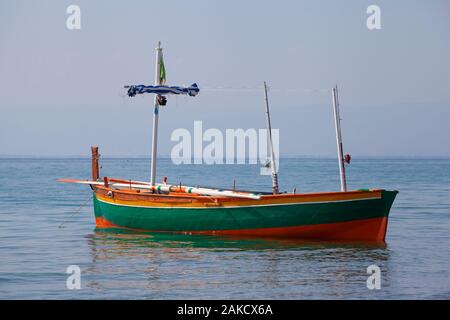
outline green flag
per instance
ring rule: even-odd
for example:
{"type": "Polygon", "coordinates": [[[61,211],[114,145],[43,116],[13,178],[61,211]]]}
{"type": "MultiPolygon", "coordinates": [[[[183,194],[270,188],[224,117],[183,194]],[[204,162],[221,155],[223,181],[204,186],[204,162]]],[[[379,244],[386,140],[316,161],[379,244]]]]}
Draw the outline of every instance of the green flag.
{"type": "Polygon", "coordinates": [[[162,54],[161,53],[160,64],[159,82],[159,84],[164,85],[166,81],[166,72],[165,68],[162,54]]]}

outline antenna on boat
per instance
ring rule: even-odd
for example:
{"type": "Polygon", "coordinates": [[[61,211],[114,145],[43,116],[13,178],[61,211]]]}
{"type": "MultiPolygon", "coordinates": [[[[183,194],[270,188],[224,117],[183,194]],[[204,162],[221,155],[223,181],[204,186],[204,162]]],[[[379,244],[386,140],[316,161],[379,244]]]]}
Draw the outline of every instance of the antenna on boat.
{"type": "Polygon", "coordinates": [[[341,192],[347,192],[346,180],[345,169],[344,161],[350,162],[350,155],[346,155],[344,159],[343,148],[340,123],[341,121],[339,109],[338,93],[337,84],[332,89],[332,98],[334,111],[335,121],[336,137],[338,154],[338,158],[340,174],[340,178],[341,192]],[[348,161],[347,159],[348,156],[348,161]]]}
{"type": "Polygon", "coordinates": [[[269,133],[269,140],[271,156],[272,181],[272,188],[273,194],[279,194],[278,179],[276,167],[274,151],[272,137],[271,121],[270,116],[268,97],[267,90],[267,85],[265,81],[264,82],[265,102],[268,127],[269,133]]]}
{"type": "MultiPolygon", "coordinates": [[[[156,175],[157,145],[158,131],[159,109],[159,104],[158,95],[155,95],[154,100],[153,128],[152,139],[152,146],[151,169],[151,185],[155,185],[156,175]]],[[[161,75],[162,52],[161,43],[162,42],[158,41],[156,49],[156,57],[155,80],[155,86],[162,85],[163,79],[165,80],[161,75]]]]}

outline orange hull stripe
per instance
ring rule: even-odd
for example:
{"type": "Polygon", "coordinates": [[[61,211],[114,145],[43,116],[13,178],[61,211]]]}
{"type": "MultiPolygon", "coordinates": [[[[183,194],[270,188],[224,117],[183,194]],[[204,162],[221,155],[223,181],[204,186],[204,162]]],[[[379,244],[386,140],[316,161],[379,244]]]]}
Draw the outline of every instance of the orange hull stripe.
{"type": "Polygon", "coordinates": [[[95,221],[96,223],[96,227],[99,228],[121,228],[121,227],[110,222],[104,218],[102,217],[96,217],[95,221]]]}
{"type": "Polygon", "coordinates": [[[213,234],[217,235],[271,237],[295,238],[302,239],[338,240],[359,241],[384,241],[386,233],[388,219],[385,217],[381,218],[376,218],[335,223],[310,225],[289,227],[269,228],[241,230],[225,230],[200,232],[195,231],[191,234],[213,234]]]}
{"type": "MultiPolygon", "coordinates": [[[[173,233],[203,234],[208,235],[242,236],[259,237],[286,238],[326,240],[353,241],[365,241],[384,242],[387,229],[388,217],[375,218],[345,222],[287,227],[252,229],[228,230],[187,231],[173,233]]],[[[112,223],[101,217],[96,218],[97,228],[123,228],[112,223]]],[[[153,230],[146,230],[145,231],[150,232],[153,230]]]]}

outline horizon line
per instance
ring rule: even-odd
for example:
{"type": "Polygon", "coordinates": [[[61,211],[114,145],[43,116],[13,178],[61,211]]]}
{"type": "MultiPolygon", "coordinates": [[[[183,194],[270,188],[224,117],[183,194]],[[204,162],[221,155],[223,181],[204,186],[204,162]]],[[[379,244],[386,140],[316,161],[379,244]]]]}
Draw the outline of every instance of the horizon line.
{"type": "MultiPolygon", "coordinates": [[[[352,155],[352,158],[379,159],[383,158],[388,159],[450,159],[450,155],[379,155],[352,155]]],[[[91,159],[91,155],[7,155],[9,154],[4,155],[0,154],[0,159],[91,159]]],[[[336,156],[328,155],[304,155],[287,154],[279,156],[280,159],[293,158],[336,159],[336,156]]],[[[151,159],[151,157],[147,155],[102,155],[103,159],[151,159]]],[[[156,158],[163,159],[170,159],[171,155],[161,155],[156,158]]],[[[234,158],[234,160],[256,160],[253,158],[246,157],[244,158],[234,158]]],[[[201,158],[204,160],[210,160],[214,158],[201,158]]],[[[191,157],[191,161],[197,158],[191,157]]],[[[259,157],[255,159],[259,160],[259,157]]]]}

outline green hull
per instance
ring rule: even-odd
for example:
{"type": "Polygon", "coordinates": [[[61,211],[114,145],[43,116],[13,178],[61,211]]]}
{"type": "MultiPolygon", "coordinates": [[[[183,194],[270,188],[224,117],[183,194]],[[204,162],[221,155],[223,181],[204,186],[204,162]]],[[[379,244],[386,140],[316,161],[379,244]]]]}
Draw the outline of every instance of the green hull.
{"type": "Polygon", "coordinates": [[[101,218],[116,226],[136,229],[156,231],[189,232],[260,229],[265,228],[282,228],[340,223],[377,218],[387,218],[392,204],[398,191],[383,191],[381,199],[369,199],[291,204],[236,207],[190,208],[155,208],[118,205],[99,200],[94,194],[94,206],[96,218],[101,218]]]}

